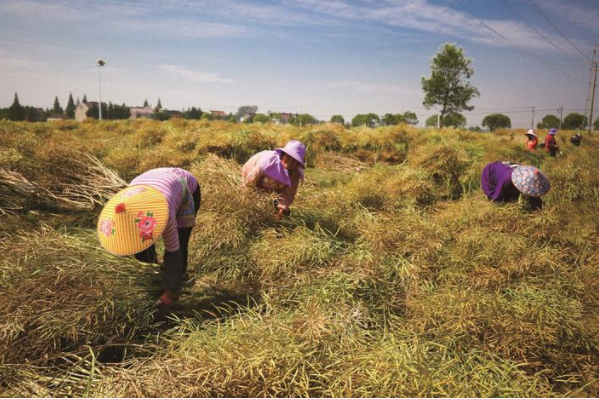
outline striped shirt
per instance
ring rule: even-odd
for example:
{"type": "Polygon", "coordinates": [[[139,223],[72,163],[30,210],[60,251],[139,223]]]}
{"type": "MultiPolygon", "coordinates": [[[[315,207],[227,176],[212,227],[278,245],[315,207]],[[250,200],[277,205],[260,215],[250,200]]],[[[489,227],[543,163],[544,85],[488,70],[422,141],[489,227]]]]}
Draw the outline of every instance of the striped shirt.
{"type": "Polygon", "coordinates": [[[164,195],[167,201],[169,209],[169,217],[163,234],[164,244],[167,251],[172,252],[179,250],[179,243],[178,228],[191,227],[195,225],[195,217],[193,197],[192,195],[198,187],[197,181],[191,173],[185,170],[178,168],[156,168],[148,171],[140,175],[131,181],[129,186],[142,185],[147,185],[156,189],[164,195]]]}

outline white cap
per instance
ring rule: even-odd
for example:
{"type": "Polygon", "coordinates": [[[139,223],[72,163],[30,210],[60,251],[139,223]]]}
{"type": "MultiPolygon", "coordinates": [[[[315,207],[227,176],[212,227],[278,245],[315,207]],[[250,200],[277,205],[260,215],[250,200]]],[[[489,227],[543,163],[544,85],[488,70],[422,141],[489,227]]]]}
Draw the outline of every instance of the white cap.
{"type": "Polygon", "coordinates": [[[533,129],[529,129],[526,134],[529,135],[531,135],[537,137],[537,136],[534,131],[533,129]]]}

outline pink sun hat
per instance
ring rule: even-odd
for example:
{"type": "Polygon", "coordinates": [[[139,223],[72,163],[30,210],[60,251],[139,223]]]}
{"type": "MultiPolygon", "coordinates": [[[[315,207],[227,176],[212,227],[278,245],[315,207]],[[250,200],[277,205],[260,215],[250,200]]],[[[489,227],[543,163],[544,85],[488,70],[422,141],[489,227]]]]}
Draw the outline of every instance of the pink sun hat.
{"type": "Polygon", "coordinates": [[[291,140],[282,148],[276,148],[275,150],[281,157],[283,152],[284,153],[290,156],[300,163],[301,167],[305,169],[305,160],[306,148],[304,144],[297,140],[291,140]]]}

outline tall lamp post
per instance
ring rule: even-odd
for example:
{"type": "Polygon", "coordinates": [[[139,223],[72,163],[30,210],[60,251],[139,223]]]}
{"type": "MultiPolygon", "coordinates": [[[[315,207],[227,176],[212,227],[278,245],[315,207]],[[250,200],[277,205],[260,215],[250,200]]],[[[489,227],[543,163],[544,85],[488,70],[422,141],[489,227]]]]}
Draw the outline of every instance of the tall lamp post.
{"type": "Polygon", "coordinates": [[[102,110],[101,91],[101,87],[100,72],[100,68],[105,65],[105,61],[99,58],[96,62],[98,66],[98,80],[99,100],[99,120],[102,120],[102,110]]]}

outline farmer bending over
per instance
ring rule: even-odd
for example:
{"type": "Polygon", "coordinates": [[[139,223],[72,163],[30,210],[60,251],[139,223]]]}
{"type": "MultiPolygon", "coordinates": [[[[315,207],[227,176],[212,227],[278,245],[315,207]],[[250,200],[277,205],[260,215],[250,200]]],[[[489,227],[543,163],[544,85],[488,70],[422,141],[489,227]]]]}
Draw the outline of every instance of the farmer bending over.
{"type": "Polygon", "coordinates": [[[527,138],[526,146],[527,150],[533,151],[536,150],[538,143],[538,138],[533,129],[529,129],[525,134],[527,138]]]}
{"type": "Polygon", "coordinates": [[[518,164],[512,164],[508,162],[496,162],[486,165],[482,172],[481,181],[481,186],[483,191],[489,200],[496,202],[514,202],[518,200],[521,193],[529,197],[529,203],[531,210],[542,210],[543,203],[540,197],[546,194],[550,188],[550,183],[548,178],[539,170],[532,166],[522,166],[518,164]]]}
{"type": "Polygon", "coordinates": [[[279,194],[279,199],[274,204],[276,212],[274,216],[275,220],[281,220],[284,215],[290,215],[290,206],[294,201],[298,188],[300,180],[304,180],[305,158],[306,148],[299,140],[291,140],[284,147],[260,152],[251,157],[242,168],[242,175],[244,186],[253,187],[270,192],[275,192],[279,194]]]}
{"type": "Polygon", "coordinates": [[[187,269],[188,245],[192,229],[195,224],[195,217],[200,207],[201,197],[199,184],[194,176],[187,171],[177,168],[158,168],[146,172],[133,179],[129,186],[116,194],[103,208],[98,221],[98,231],[101,245],[114,255],[134,255],[140,261],[147,263],[158,263],[155,242],[162,236],[164,240],[165,249],[162,293],[154,305],[158,309],[157,320],[169,314],[171,306],[175,301],[187,269]]]}

